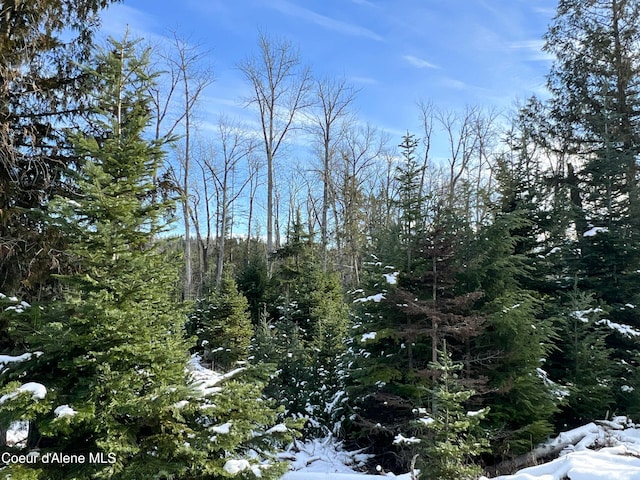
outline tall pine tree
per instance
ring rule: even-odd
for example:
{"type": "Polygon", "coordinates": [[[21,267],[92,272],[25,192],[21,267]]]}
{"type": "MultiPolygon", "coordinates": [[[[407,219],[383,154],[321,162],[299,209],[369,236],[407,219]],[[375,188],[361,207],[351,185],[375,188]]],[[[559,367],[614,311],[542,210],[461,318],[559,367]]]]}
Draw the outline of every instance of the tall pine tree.
{"type": "MultiPolygon", "coordinates": [[[[188,347],[183,335],[184,311],[171,294],[177,275],[176,263],[162,253],[157,235],[169,205],[155,197],[153,177],[163,158],[160,143],[144,139],[144,131],[149,122],[149,100],[147,93],[153,77],[148,73],[148,53],[136,54],[136,42],[111,40],[108,51],[100,51],[87,74],[92,76],[93,136],[75,135],[74,144],[85,165],[72,176],[80,194],[77,199],[60,198],[51,206],[53,222],[66,232],[74,247],[69,252],[79,272],[61,279],[66,286],[64,300],[46,306],[37,323],[29,322],[28,348],[42,353],[1,373],[3,400],[0,404],[0,426],[5,427],[8,421],[31,420],[26,451],[37,447],[41,457],[54,451],[83,457],[87,460],[69,463],[45,462],[10,465],[7,472],[15,478],[46,478],[173,479],[222,478],[237,470],[249,477],[277,478],[282,469],[266,459],[274,436],[265,430],[275,421],[275,412],[261,397],[260,385],[208,374],[202,379],[204,370],[192,362],[193,380],[187,375],[188,347]],[[89,455],[104,452],[107,463],[91,462],[89,455]]],[[[273,430],[274,435],[288,436],[285,426],[273,430]]]]}

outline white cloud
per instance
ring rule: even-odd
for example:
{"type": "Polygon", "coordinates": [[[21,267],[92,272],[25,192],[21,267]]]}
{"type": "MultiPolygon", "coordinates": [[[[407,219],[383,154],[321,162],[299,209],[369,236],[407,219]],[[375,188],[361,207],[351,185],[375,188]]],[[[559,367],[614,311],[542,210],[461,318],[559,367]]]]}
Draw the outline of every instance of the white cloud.
{"type": "Polygon", "coordinates": [[[384,41],[383,37],[370,30],[355,24],[345,22],[328,17],[317,13],[309,9],[298,6],[286,0],[274,0],[268,2],[268,6],[284,14],[300,18],[316,24],[324,28],[338,32],[346,35],[363,37],[372,39],[378,41],[384,41]]]}
{"type": "Polygon", "coordinates": [[[440,67],[428,61],[418,57],[411,55],[404,55],[402,58],[412,65],[418,68],[425,68],[436,69],[440,67]]]}
{"type": "Polygon", "coordinates": [[[544,40],[540,39],[535,39],[531,40],[513,41],[507,45],[509,49],[519,51],[525,52],[528,60],[551,61],[555,58],[548,53],[543,51],[544,40]]]}
{"type": "Polygon", "coordinates": [[[457,90],[465,90],[469,88],[465,82],[447,77],[442,77],[438,83],[445,88],[449,88],[457,90]]]}

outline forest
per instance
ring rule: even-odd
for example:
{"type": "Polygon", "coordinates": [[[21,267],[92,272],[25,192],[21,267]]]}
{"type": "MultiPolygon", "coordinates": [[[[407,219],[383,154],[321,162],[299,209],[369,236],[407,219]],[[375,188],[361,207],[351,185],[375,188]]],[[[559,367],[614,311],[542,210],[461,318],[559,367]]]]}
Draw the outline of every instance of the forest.
{"type": "Polygon", "coordinates": [[[358,118],[353,99],[362,93],[343,78],[315,77],[293,40],[258,31],[255,49],[236,64],[252,94],[244,100],[257,129],[222,115],[211,129],[199,128],[196,110],[215,75],[201,64],[203,52],[175,34],[167,49],[127,35],[98,43],[99,14],[112,0],[0,1],[0,429],[0,450],[25,461],[0,464],[0,475],[13,479],[165,479],[280,478],[288,466],[276,454],[293,442],[333,435],[348,448],[369,454],[368,471],[404,473],[416,467],[429,479],[469,479],[511,472],[527,453],[556,432],[617,415],[640,419],[640,3],[630,0],[560,0],[543,47],[555,59],[547,77],[548,98],[530,97],[508,115],[480,105],[456,111],[426,100],[415,107],[423,129],[394,138],[358,118]],[[204,386],[193,381],[202,366],[219,373],[218,383],[204,386]],[[91,458],[96,461],[30,461],[34,454],[91,458]],[[28,434],[21,442],[9,442],[7,432],[20,424],[28,434]],[[435,143],[448,146],[445,161],[434,158],[435,143]]]}

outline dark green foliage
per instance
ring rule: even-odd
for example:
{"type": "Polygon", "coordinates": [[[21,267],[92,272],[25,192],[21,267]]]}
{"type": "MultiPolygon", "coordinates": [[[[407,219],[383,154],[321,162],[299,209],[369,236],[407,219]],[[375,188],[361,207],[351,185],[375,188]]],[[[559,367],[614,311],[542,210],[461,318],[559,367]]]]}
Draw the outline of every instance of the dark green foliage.
{"type": "Polygon", "coordinates": [[[400,240],[404,248],[406,260],[404,265],[407,271],[412,270],[412,260],[415,254],[415,242],[419,232],[423,229],[424,207],[421,189],[424,167],[418,165],[415,155],[418,143],[414,135],[407,133],[399,146],[403,160],[396,168],[395,179],[398,185],[398,198],[397,202],[401,213],[399,220],[400,232],[400,240]]]}
{"type": "Polygon", "coordinates": [[[484,400],[491,408],[486,423],[494,432],[493,453],[500,456],[518,455],[529,450],[553,432],[552,419],[565,393],[560,385],[553,384],[542,369],[546,368],[545,359],[549,357],[554,333],[551,324],[541,316],[541,302],[535,299],[530,292],[514,289],[493,300],[484,308],[489,312],[485,331],[478,340],[476,347],[482,360],[481,374],[488,378],[488,393],[484,400]]]}
{"type": "Polygon", "coordinates": [[[264,253],[252,253],[247,260],[246,264],[240,269],[237,280],[238,288],[247,299],[252,319],[254,326],[258,324],[265,309],[266,293],[268,282],[268,268],[264,253]]]}
{"type": "Polygon", "coordinates": [[[479,424],[487,414],[488,408],[476,411],[467,411],[465,406],[475,392],[464,387],[458,374],[463,368],[462,363],[454,362],[444,341],[438,360],[430,364],[430,368],[436,373],[436,379],[431,391],[432,413],[422,417],[417,423],[425,433],[421,436],[423,440],[419,446],[424,456],[419,463],[430,479],[476,479],[483,470],[473,462],[484,452],[488,451],[489,443],[479,424]]]}
{"type": "Polygon", "coordinates": [[[486,390],[483,401],[492,408],[485,422],[494,432],[492,440],[492,452],[498,456],[518,455],[527,451],[552,433],[552,419],[557,410],[559,387],[553,388],[542,369],[551,352],[555,335],[552,323],[544,317],[543,305],[535,291],[523,289],[521,284],[531,284],[531,276],[534,268],[526,254],[532,247],[526,232],[533,224],[525,208],[536,210],[534,206],[526,201],[527,193],[521,190],[513,175],[503,170],[501,180],[500,212],[495,214],[493,222],[480,230],[470,245],[471,256],[467,268],[459,275],[460,285],[469,290],[480,289],[485,293],[482,310],[486,317],[483,331],[472,343],[472,356],[477,377],[487,379],[486,390]]]}
{"type": "Polygon", "coordinates": [[[109,5],[113,0],[54,0],[41,2],[6,0],[2,2],[2,20],[0,24],[0,190],[0,237],[2,241],[0,252],[0,290],[9,294],[19,293],[28,301],[52,297],[57,291],[51,273],[69,272],[69,267],[63,252],[67,241],[54,225],[46,222],[47,203],[57,194],[72,195],[66,176],[66,169],[81,162],[65,134],[65,128],[80,124],[80,116],[86,109],[86,77],[79,66],[88,59],[99,11],[109,5]]]}
{"type": "Polygon", "coordinates": [[[626,0],[596,0],[587,3],[574,0],[562,0],[545,39],[545,49],[556,57],[547,81],[553,96],[545,103],[531,102],[527,111],[534,120],[535,142],[557,157],[557,162],[547,174],[549,218],[557,221],[556,225],[544,225],[542,217],[536,218],[534,233],[540,241],[530,257],[543,256],[542,260],[534,262],[536,281],[531,285],[542,289],[549,297],[549,312],[559,319],[560,332],[559,349],[553,358],[553,376],[574,384],[569,402],[558,419],[560,425],[585,421],[604,414],[608,409],[621,411],[635,408],[630,396],[620,394],[626,380],[616,381],[616,370],[622,365],[625,370],[637,368],[637,359],[628,353],[638,347],[633,335],[625,336],[603,327],[612,323],[625,328],[638,328],[640,317],[634,308],[626,308],[625,304],[635,304],[640,265],[640,197],[638,187],[638,154],[640,150],[640,94],[638,78],[640,67],[637,39],[640,34],[639,3],[626,0]],[[573,290],[592,293],[595,306],[606,312],[605,323],[577,322],[570,312],[588,310],[569,306],[577,300],[573,290]],[[577,366],[590,360],[594,362],[589,373],[584,372],[584,383],[572,378],[577,366]]]}
{"type": "Polygon", "coordinates": [[[274,309],[261,318],[253,351],[257,361],[277,364],[277,372],[267,389],[267,393],[285,407],[288,414],[299,415],[309,419],[308,431],[327,431],[333,428],[333,412],[330,406],[341,389],[341,357],[346,350],[345,341],[348,331],[348,313],[338,276],[334,272],[323,271],[322,266],[315,256],[317,246],[308,239],[300,223],[296,222],[289,236],[287,244],[275,253],[279,263],[268,287],[274,297],[270,303],[274,309]]]}
{"type": "Polygon", "coordinates": [[[147,91],[151,81],[145,55],[136,56],[134,41],[111,42],[109,51],[98,53],[91,73],[94,77],[95,136],[76,136],[74,141],[85,165],[74,175],[75,185],[82,194],[75,200],[60,197],[51,207],[51,220],[74,241],[70,251],[79,273],[61,278],[66,287],[64,300],[44,306],[40,319],[28,310],[17,318],[9,318],[11,332],[19,332],[30,352],[43,352],[0,373],[0,394],[12,394],[26,380],[47,386],[46,396],[35,396],[27,392],[0,404],[0,429],[5,429],[12,420],[30,419],[28,450],[38,446],[41,455],[55,451],[74,455],[104,452],[114,462],[106,463],[11,465],[7,472],[15,478],[40,478],[49,480],[72,478],[146,479],[227,478],[226,463],[243,459],[246,478],[254,478],[260,463],[265,467],[263,478],[279,478],[283,469],[267,461],[276,437],[292,438],[284,426],[268,433],[277,412],[261,398],[261,383],[216,377],[192,362],[190,369],[200,385],[186,374],[189,346],[183,337],[184,308],[173,300],[171,288],[177,276],[177,263],[162,252],[155,238],[168,205],[158,200],[154,193],[153,179],[162,159],[161,145],[142,137],[149,120],[147,91]],[[55,410],[65,404],[75,411],[73,415],[61,416],[55,410]]]}
{"type": "MultiPolygon", "coordinates": [[[[640,199],[638,187],[638,155],[640,151],[640,93],[638,79],[640,68],[637,43],[640,27],[637,20],[640,9],[637,2],[627,1],[596,0],[587,6],[573,0],[560,1],[557,15],[546,37],[546,49],[557,57],[548,81],[553,94],[549,102],[551,116],[559,127],[551,133],[570,147],[580,168],[568,172],[573,178],[572,203],[582,211],[584,222],[576,222],[577,246],[581,251],[573,263],[579,289],[593,292],[610,306],[627,303],[638,280],[637,271],[640,266],[640,199]]],[[[632,323],[640,321],[635,316],[632,323]]]]}
{"type": "Polygon", "coordinates": [[[559,325],[558,353],[550,359],[549,370],[557,378],[568,387],[568,395],[566,403],[562,408],[560,417],[564,425],[577,426],[599,418],[606,418],[614,404],[614,386],[620,373],[612,357],[613,352],[605,340],[611,331],[601,321],[605,312],[589,295],[577,291],[571,293],[562,305],[564,314],[556,319],[559,325]]]}
{"type": "Polygon", "coordinates": [[[51,220],[73,240],[71,255],[81,271],[62,280],[67,286],[64,301],[47,305],[41,325],[33,329],[28,340],[30,348],[44,352],[35,363],[24,369],[28,378],[47,386],[50,390],[42,404],[48,406],[32,419],[30,445],[39,444],[42,453],[52,450],[73,453],[97,451],[114,454],[118,461],[113,465],[43,466],[45,478],[60,478],[78,468],[78,475],[97,475],[102,478],[142,478],[155,471],[142,468],[148,462],[166,461],[166,471],[174,474],[184,470],[181,460],[179,438],[172,434],[180,429],[171,412],[174,403],[188,395],[185,373],[187,346],[181,334],[183,313],[167,293],[166,285],[173,282],[176,267],[154,246],[152,229],[165,207],[151,202],[152,177],[162,158],[159,146],[140,138],[148,120],[144,104],[144,87],[151,80],[145,69],[145,60],[133,57],[134,43],[112,43],[113,53],[102,53],[95,59],[101,73],[95,78],[106,85],[119,85],[118,92],[109,91],[109,97],[100,96],[100,89],[93,90],[94,106],[104,119],[95,124],[95,129],[109,134],[100,138],[77,136],[74,140],[79,155],[85,159],[85,164],[75,177],[77,187],[83,194],[77,201],[60,197],[51,208],[51,220]],[[53,412],[57,405],[70,405],[78,414],[60,420],[53,412]],[[137,79],[139,84],[126,82],[127,74],[137,79]],[[153,444],[159,448],[156,455],[151,450],[153,444]]]}
{"type": "MultiPolygon", "coordinates": [[[[429,392],[435,375],[430,362],[436,358],[436,350],[447,338],[456,345],[456,354],[461,358],[465,356],[465,347],[473,336],[479,333],[482,317],[472,310],[480,294],[454,296],[446,289],[438,290],[444,297],[435,303],[430,297],[431,289],[420,290],[410,283],[410,274],[399,272],[375,258],[368,266],[372,278],[367,290],[356,292],[356,314],[355,335],[350,344],[350,369],[347,392],[349,397],[345,417],[349,418],[347,426],[352,441],[358,446],[370,448],[387,471],[402,472],[409,468],[414,452],[393,444],[396,434],[414,431],[415,409],[431,402],[429,392]]],[[[465,377],[471,372],[466,368],[465,377]]]]}
{"type": "Polygon", "coordinates": [[[188,334],[197,336],[198,349],[203,355],[204,363],[211,363],[215,369],[227,370],[248,358],[253,331],[246,298],[238,292],[235,282],[228,272],[224,274],[220,288],[204,299],[197,302],[196,310],[189,317],[189,321],[186,326],[188,334]]]}

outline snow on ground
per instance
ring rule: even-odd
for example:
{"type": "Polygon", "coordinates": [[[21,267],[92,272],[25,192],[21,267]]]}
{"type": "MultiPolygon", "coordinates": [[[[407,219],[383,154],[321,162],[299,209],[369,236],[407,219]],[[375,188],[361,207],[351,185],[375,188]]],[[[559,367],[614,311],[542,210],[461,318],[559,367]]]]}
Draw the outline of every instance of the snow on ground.
{"type": "MultiPolygon", "coordinates": [[[[496,477],[492,480],[640,480],[640,429],[628,417],[616,417],[609,421],[598,421],[563,433],[534,450],[539,458],[547,458],[559,453],[558,457],[546,463],[526,468],[514,474],[496,477]]],[[[341,444],[331,437],[309,441],[305,443],[297,442],[279,456],[280,460],[290,462],[290,470],[281,480],[359,480],[365,478],[396,478],[402,480],[412,480],[409,473],[397,476],[389,473],[385,475],[368,475],[359,471],[370,456],[361,451],[349,452],[342,449],[341,444]]],[[[219,391],[219,383],[243,370],[238,369],[222,375],[202,366],[198,357],[193,356],[188,367],[192,382],[206,394],[219,391]]],[[[14,422],[7,433],[7,445],[18,445],[25,440],[28,429],[26,422],[14,422]]],[[[34,399],[43,399],[47,392],[43,385],[31,382],[23,385],[17,391],[0,397],[0,402],[7,401],[21,391],[28,391],[34,399]]],[[[224,468],[230,473],[236,474],[247,469],[246,465],[241,460],[230,462],[224,468]]],[[[68,405],[62,405],[55,410],[58,416],[71,415],[76,412],[68,405]]],[[[16,357],[11,358],[3,357],[3,364],[28,359],[16,357]]],[[[227,432],[232,424],[228,423],[217,427],[220,434],[227,432]]],[[[282,429],[279,424],[272,429],[282,429]]],[[[488,480],[485,476],[479,480],[488,480]]]]}
{"type": "MultiPolygon", "coordinates": [[[[492,480],[640,480],[640,426],[636,426],[626,417],[616,417],[612,420],[592,423],[561,434],[557,437],[538,448],[537,451],[552,450],[558,447],[563,447],[558,458],[544,464],[525,468],[514,474],[496,477],[492,480]]],[[[486,480],[485,476],[480,480],[486,480]]]]}
{"type": "MultiPolygon", "coordinates": [[[[640,426],[635,425],[626,417],[616,417],[610,421],[598,421],[566,432],[540,446],[535,452],[543,452],[559,451],[559,457],[546,463],[521,470],[515,474],[496,477],[490,480],[640,480],[640,426]]],[[[410,480],[410,474],[396,476],[392,474],[382,475],[367,475],[357,471],[358,465],[367,459],[363,452],[346,452],[341,449],[340,443],[330,438],[299,444],[280,455],[281,459],[291,461],[291,470],[281,480],[363,480],[367,478],[395,478],[405,480],[410,480]]],[[[485,476],[479,480],[488,480],[485,476]]]]}
{"type": "Polygon", "coordinates": [[[363,480],[363,478],[395,478],[403,480],[410,480],[410,474],[396,476],[392,474],[382,475],[368,475],[358,471],[370,457],[361,451],[355,451],[349,452],[342,449],[341,443],[330,437],[312,440],[303,443],[297,442],[285,452],[279,454],[280,460],[290,461],[290,470],[281,480],[363,480]]]}

